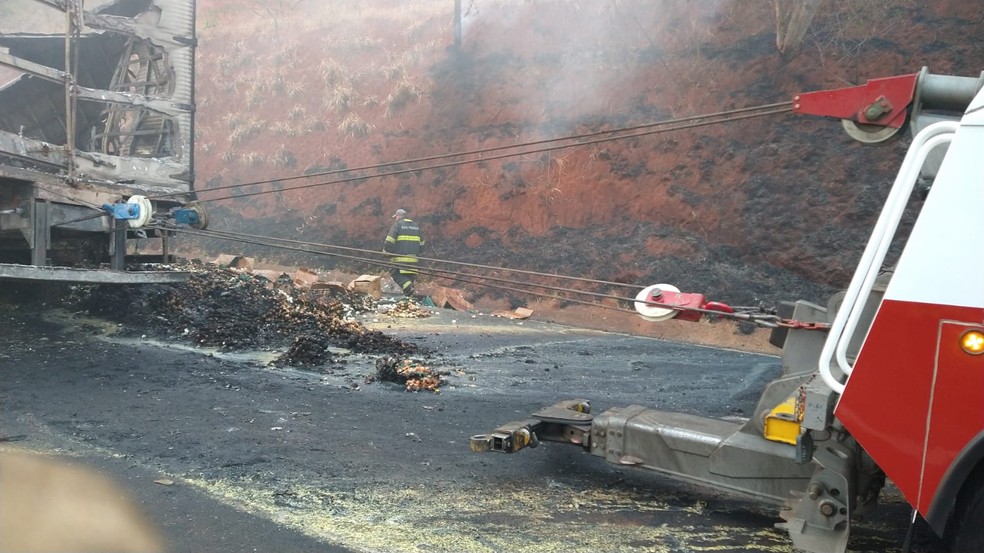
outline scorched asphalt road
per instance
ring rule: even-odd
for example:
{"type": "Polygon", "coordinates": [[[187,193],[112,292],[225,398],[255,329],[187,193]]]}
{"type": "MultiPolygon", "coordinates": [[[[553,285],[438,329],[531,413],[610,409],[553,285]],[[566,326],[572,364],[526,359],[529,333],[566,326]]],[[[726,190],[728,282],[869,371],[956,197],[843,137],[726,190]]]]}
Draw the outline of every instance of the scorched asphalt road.
{"type": "MultiPolygon", "coordinates": [[[[774,529],[775,509],[688,488],[651,475],[611,465],[572,446],[549,444],[513,455],[470,453],[467,439],[562,399],[589,398],[595,411],[633,403],[718,417],[748,417],[765,383],[779,373],[779,358],[559,326],[533,320],[519,321],[441,310],[424,319],[398,319],[374,312],[358,316],[365,325],[431,350],[434,367],[448,373],[440,392],[407,392],[399,385],[365,378],[375,373],[374,355],[349,355],[345,364],[319,371],[270,366],[274,352],[222,353],[137,337],[125,338],[110,325],[55,310],[9,305],[0,308],[0,447],[80,460],[107,473],[126,488],[166,540],[169,551],[586,552],[793,551],[784,533],[774,529]]],[[[887,494],[888,508],[855,528],[852,551],[897,551],[905,530],[906,506],[897,495],[887,494]]],[[[921,530],[914,551],[930,551],[935,545],[921,530]]]]}

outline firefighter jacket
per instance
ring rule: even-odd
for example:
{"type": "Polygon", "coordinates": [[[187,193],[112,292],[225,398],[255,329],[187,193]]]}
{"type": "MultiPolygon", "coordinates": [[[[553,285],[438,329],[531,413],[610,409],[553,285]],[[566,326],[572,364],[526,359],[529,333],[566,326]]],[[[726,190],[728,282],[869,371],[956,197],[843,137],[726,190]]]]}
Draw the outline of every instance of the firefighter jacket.
{"type": "MultiPolygon", "coordinates": [[[[425,242],[421,235],[419,225],[415,222],[408,218],[402,218],[394,223],[385,239],[383,251],[394,254],[390,261],[395,263],[414,264],[418,261],[416,256],[421,252],[425,242]]],[[[400,272],[406,274],[415,274],[417,270],[410,268],[401,268],[400,272]]]]}

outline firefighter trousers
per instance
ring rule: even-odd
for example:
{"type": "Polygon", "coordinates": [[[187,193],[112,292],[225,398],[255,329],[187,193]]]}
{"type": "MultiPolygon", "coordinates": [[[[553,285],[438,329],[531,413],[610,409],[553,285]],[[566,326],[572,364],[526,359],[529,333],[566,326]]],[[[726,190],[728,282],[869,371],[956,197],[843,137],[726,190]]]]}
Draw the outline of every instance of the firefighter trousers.
{"type": "Polygon", "coordinates": [[[393,279],[401,289],[403,293],[406,297],[411,297],[414,293],[414,281],[417,273],[409,273],[403,272],[399,269],[392,269],[391,274],[393,279]]]}

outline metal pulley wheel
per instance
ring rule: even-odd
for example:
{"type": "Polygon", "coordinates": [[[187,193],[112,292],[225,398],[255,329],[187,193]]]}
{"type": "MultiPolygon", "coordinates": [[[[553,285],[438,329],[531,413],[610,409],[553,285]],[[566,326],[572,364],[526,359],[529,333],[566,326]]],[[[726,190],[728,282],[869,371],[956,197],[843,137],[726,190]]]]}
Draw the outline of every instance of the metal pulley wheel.
{"type": "Polygon", "coordinates": [[[190,209],[197,215],[198,221],[190,224],[191,228],[198,230],[203,230],[207,228],[208,224],[208,217],[206,209],[202,205],[192,202],[185,205],[186,209],[190,209]]]}
{"type": "Polygon", "coordinates": [[[649,321],[658,322],[668,320],[676,316],[678,311],[671,308],[650,305],[644,302],[651,301],[659,302],[659,296],[664,291],[669,292],[680,293],[680,289],[670,284],[663,283],[649,286],[640,291],[636,296],[634,306],[638,314],[644,319],[649,321]],[[650,295],[654,296],[650,301],[650,295]]]}
{"type": "Polygon", "coordinates": [[[132,228],[140,228],[144,226],[150,221],[153,214],[153,208],[150,200],[143,196],[139,195],[134,195],[129,198],[126,203],[132,205],[137,205],[139,213],[136,218],[127,219],[128,225],[132,228]]]}
{"type": "Polygon", "coordinates": [[[865,124],[847,119],[841,119],[842,126],[847,134],[853,139],[866,144],[876,144],[885,142],[900,135],[904,129],[887,126],[865,124]]]}

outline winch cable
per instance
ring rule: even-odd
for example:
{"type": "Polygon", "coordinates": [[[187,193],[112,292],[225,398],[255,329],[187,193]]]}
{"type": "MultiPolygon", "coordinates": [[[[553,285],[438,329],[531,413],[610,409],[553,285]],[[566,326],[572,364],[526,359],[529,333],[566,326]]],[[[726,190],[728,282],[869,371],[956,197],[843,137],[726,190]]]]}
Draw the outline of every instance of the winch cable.
{"type": "Polygon", "coordinates": [[[53,227],[63,226],[76,223],[98,218],[110,216],[108,212],[102,212],[80,217],[66,221],[61,222],[50,225],[53,227]]]}
{"type": "MultiPolygon", "coordinates": [[[[363,262],[369,264],[385,267],[389,269],[400,268],[407,268],[406,264],[360,256],[333,253],[317,249],[284,245],[274,242],[296,242],[283,239],[262,237],[246,238],[247,235],[209,231],[194,231],[182,229],[175,229],[184,232],[196,233],[213,238],[247,243],[291,250],[363,262]]],[[[602,298],[629,301],[635,301],[625,297],[544,284],[539,284],[528,281],[520,281],[489,275],[458,272],[446,269],[417,265],[412,268],[422,274],[446,278],[453,280],[460,276],[470,277],[516,285],[527,286],[602,298]]],[[[577,277],[538,273],[542,275],[563,280],[577,280],[596,283],[603,282],[577,277]]],[[[383,255],[391,257],[396,254],[369,250],[356,250],[379,256],[383,255]]],[[[324,244],[300,243],[317,248],[332,247],[324,244]]],[[[496,269],[504,271],[514,271],[510,269],[496,269]]],[[[430,260],[440,262],[440,260],[430,260]]]]}
{"type": "MultiPolygon", "coordinates": [[[[673,127],[614,137],[521,151],[482,157],[414,168],[404,169],[345,178],[266,190],[237,194],[216,198],[198,199],[198,203],[214,202],[282,192],[286,192],[343,183],[358,181],[375,178],[415,173],[422,171],[446,168],[519,156],[565,149],[629,138],[636,138],[670,131],[703,126],[720,123],[722,121],[706,121],[673,127]]],[[[728,119],[730,121],[746,119],[785,112],[787,110],[775,110],[773,111],[735,117],[728,119]]],[[[204,194],[208,189],[197,192],[204,194]]]]}
{"type": "MultiPolygon", "coordinates": [[[[636,314],[635,310],[626,309],[595,302],[537,292],[529,289],[531,287],[632,303],[642,303],[650,306],[699,313],[710,316],[753,323],[765,327],[785,326],[804,329],[806,325],[783,319],[774,314],[748,311],[738,311],[731,313],[709,309],[674,305],[651,301],[643,301],[621,296],[500,278],[487,275],[478,275],[424,267],[413,267],[418,273],[463,282],[530,295],[636,314]],[[516,288],[499,284],[490,284],[489,281],[525,286],[528,288],[516,288]]],[[[272,243],[283,239],[259,237],[255,239],[246,238],[237,233],[217,231],[202,231],[190,229],[159,227],[160,229],[230,241],[352,260],[391,269],[405,267],[406,265],[357,256],[314,250],[308,248],[272,243]]],[[[548,275],[557,278],[580,278],[557,275],[548,275]]],[[[377,255],[384,255],[383,252],[364,250],[377,255]]],[[[314,247],[325,247],[322,243],[314,247]]]]}
{"type": "Polygon", "coordinates": [[[61,197],[71,203],[89,207],[98,211],[97,213],[50,225],[53,227],[66,225],[106,216],[109,215],[101,207],[84,200],[72,197],[66,194],[50,188],[38,183],[34,183],[38,188],[50,194],[61,197]]]}
{"type": "Polygon", "coordinates": [[[71,203],[81,205],[95,210],[98,212],[88,215],[82,216],[50,225],[52,227],[64,226],[76,223],[109,216],[109,213],[99,206],[87,201],[78,199],[36,183],[38,188],[53,195],[59,196],[71,203]]]}
{"type": "MultiPolygon", "coordinates": [[[[650,306],[697,313],[709,316],[753,323],[765,327],[773,328],[778,326],[815,329],[823,328],[825,325],[802,324],[795,321],[783,319],[758,307],[732,307],[736,311],[732,313],[710,309],[682,306],[594,292],[522,281],[518,281],[485,275],[479,275],[432,268],[413,267],[418,273],[529,295],[618,311],[638,316],[638,311],[564,296],[534,292],[530,287],[632,303],[640,303],[650,306]],[[518,288],[488,283],[492,281],[524,286],[527,288],[518,288]]],[[[406,265],[361,257],[280,245],[258,240],[247,240],[233,232],[227,236],[215,236],[215,238],[248,243],[257,245],[354,260],[391,269],[405,267],[406,265]]],[[[582,278],[541,273],[556,278],[586,280],[590,282],[606,282],[582,278]]],[[[384,252],[368,251],[381,256],[384,252]]],[[[499,269],[507,272],[514,269],[499,269]]]]}
{"type": "MultiPolygon", "coordinates": [[[[505,271],[533,276],[552,278],[589,283],[630,288],[640,290],[645,287],[633,284],[609,281],[525,270],[491,266],[487,265],[431,258],[417,255],[418,260],[449,265],[497,271],[505,271]]],[[[226,235],[261,240],[273,240],[284,243],[360,253],[377,254],[386,253],[374,250],[303,241],[276,237],[254,235],[240,232],[210,229],[199,231],[202,236],[208,236],[212,233],[220,233],[226,235]]]]}
{"type": "MultiPolygon", "coordinates": [[[[521,281],[514,281],[486,275],[479,275],[422,267],[413,267],[418,273],[436,277],[529,295],[613,310],[636,315],[636,311],[595,302],[533,291],[528,288],[518,288],[497,284],[492,284],[488,281],[503,282],[548,289],[568,291],[578,294],[599,296],[628,301],[635,300],[616,296],[612,296],[579,290],[533,284],[521,281]]],[[[329,256],[361,262],[390,269],[407,267],[406,265],[349,255],[313,250],[307,248],[268,243],[262,240],[253,240],[232,236],[213,236],[211,238],[312,254],[329,256]]],[[[163,230],[195,234],[202,232],[188,229],[162,228],[163,230]]]]}
{"type": "Polygon", "coordinates": [[[101,207],[87,201],[72,197],[65,193],[57,191],[39,183],[35,183],[36,187],[50,194],[59,196],[73,203],[101,210],[101,207]]]}
{"type": "MultiPolygon", "coordinates": [[[[355,168],[340,169],[315,173],[243,183],[193,191],[196,195],[265,184],[271,184],[334,174],[373,170],[402,165],[466,156],[483,156],[476,158],[346,178],[225,196],[216,198],[198,199],[198,203],[217,201],[338,184],[366,179],[397,175],[444,168],[589,145],[631,138],[635,138],[684,129],[693,128],[777,114],[788,113],[792,102],[783,102],[773,104],[689,117],[619,129],[609,130],[497,147],[413,159],[355,168]],[[531,146],[578,140],[578,142],[488,156],[482,154],[531,146]],[[641,129],[652,129],[647,131],[591,140],[579,140],[587,137],[625,133],[641,129]]],[[[148,196],[148,199],[156,199],[191,194],[191,192],[148,196]]]]}

